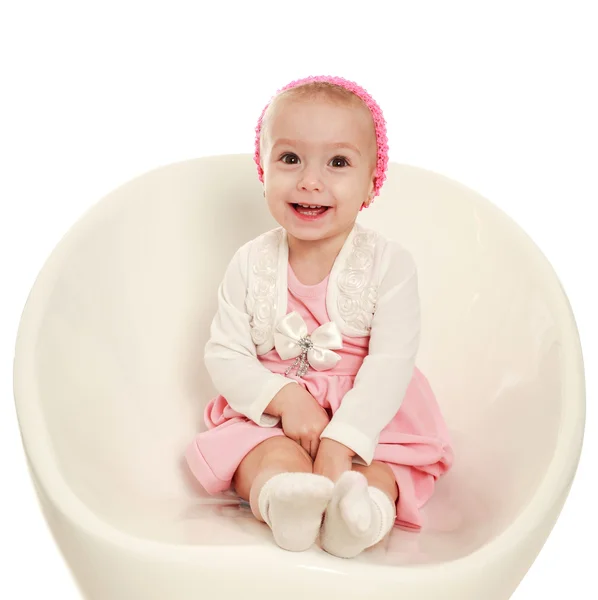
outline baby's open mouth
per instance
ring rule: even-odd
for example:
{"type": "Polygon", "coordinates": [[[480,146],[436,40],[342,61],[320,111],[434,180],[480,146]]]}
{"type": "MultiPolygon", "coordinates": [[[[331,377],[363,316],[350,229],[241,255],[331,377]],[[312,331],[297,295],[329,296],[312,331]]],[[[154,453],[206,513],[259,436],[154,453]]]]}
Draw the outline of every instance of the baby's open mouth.
{"type": "Polygon", "coordinates": [[[322,214],[327,211],[331,207],[320,205],[309,205],[293,203],[292,206],[293,206],[294,210],[300,214],[307,216],[317,216],[322,214]]]}

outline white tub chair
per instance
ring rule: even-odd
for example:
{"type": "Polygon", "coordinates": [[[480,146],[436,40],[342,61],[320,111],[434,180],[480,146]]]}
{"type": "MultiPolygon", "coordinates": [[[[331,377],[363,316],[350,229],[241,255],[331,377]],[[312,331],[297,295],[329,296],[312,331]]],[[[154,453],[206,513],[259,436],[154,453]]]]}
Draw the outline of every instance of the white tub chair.
{"type": "Polygon", "coordinates": [[[509,598],[536,557],[556,521],[570,489],[581,450],[585,418],[584,374],[578,334],[567,298],[551,266],[524,232],[498,209],[468,188],[431,172],[392,163],[381,197],[358,219],[401,241],[413,254],[419,267],[424,329],[418,364],[431,380],[454,438],[456,462],[424,510],[425,530],[420,534],[395,530],[387,540],[353,560],[336,559],[315,547],[304,553],[288,553],[275,546],[268,531],[233,496],[207,497],[190,476],[183,458],[185,447],[202,426],[202,409],[214,392],[201,358],[216,304],[216,290],[227,263],[238,245],[275,225],[267,212],[251,155],[206,157],[157,169],[117,189],[90,209],[57,246],[40,273],[24,309],[18,335],[14,368],[16,406],[29,467],[48,523],[84,597],[91,600],[309,599],[500,600],[509,598]]]}

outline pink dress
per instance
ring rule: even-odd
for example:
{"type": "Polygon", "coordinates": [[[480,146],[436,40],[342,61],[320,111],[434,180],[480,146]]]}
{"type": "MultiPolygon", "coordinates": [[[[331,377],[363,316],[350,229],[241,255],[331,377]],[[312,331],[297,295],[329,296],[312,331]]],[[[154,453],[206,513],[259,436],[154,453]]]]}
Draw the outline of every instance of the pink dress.
{"type": "MultiPolygon", "coordinates": [[[[432,497],[436,480],[452,467],[453,454],[449,435],[434,395],[425,376],[416,368],[401,407],[397,414],[381,433],[373,460],[387,463],[394,473],[399,491],[396,525],[409,530],[421,530],[420,508],[432,497]]],[[[260,443],[273,436],[284,435],[281,427],[261,427],[232,409],[224,397],[218,396],[208,404],[204,416],[208,431],[198,434],[187,448],[186,458],[191,471],[208,493],[215,494],[229,489],[234,475],[243,458],[260,443]]],[[[289,375],[307,390],[329,414],[334,415],[347,391],[352,388],[356,375],[368,351],[369,339],[343,336],[343,348],[335,352],[343,357],[333,369],[318,372],[311,368],[300,378],[293,372],[289,375]]],[[[310,333],[321,325],[330,321],[326,308],[327,278],[318,284],[309,286],[300,283],[289,264],[288,273],[288,302],[287,313],[298,311],[305,321],[310,333]]],[[[275,349],[258,358],[272,372],[283,374],[293,361],[282,361],[275,349]]]]}

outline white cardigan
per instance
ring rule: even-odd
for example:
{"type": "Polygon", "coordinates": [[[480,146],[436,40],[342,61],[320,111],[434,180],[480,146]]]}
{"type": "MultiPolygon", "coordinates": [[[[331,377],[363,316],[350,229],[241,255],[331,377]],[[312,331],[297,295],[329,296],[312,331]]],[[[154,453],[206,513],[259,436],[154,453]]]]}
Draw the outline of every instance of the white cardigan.
{"type": "MultiPolygon", "coordinates": [[[[420,309],[416,268],[412,257],[403,247],[373,231],[356,224],[344,244],[331,270],[327,291],[326,304],[329,317],[345,336],[359,337],[370,336],[369,351],[355,378],[354,387],[346,393],[340,406],[321,436],[338,441],[354,451],[359,461],[370,465],[380,433],[393,418],[399,409],[412,376],[420,337],[420,309]]],[[[218,292],[218,309],[211,326],[211,336],[205,348],[205,364],[215,386],[233,409],[261,426],[270,427],[278,424],[279,419],[263,412],[280,389],[294,380],[268,370],[257,358],[274,348],[274,329],[279,320],[287,314],[287,293],[288,243],[285,229],[276,228],[247,243],[237,251],[229,264],[218,292]]]]}

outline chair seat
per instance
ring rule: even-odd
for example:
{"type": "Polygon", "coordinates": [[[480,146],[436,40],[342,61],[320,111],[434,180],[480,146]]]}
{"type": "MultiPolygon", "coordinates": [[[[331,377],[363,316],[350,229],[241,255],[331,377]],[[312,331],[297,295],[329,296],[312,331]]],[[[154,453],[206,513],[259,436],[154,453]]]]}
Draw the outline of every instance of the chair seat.
{"type": "MultiPolygon", "coordinates": [[[[217,289],[229,260],[240,245],[276,225],[267,213],[250,155],[209,157],[157,169],[122,186],[93,207],[59,244],[40,273],[23,312],[15,358],[15,396],[24,445],[44,510],[56,539],[81,588],[93,599],[187,600],[201,596],[202,584],[228,595],[243,589],[243,582],[221,575],[230,566],[221,555],[238,557],[234,568],[267,560],[268,574],[318,584],[318,590],[335,589],[348,598],[364,597],[352,577],[384,572],[384,582],[397,581],[417,599],[505,600],[529,568],[557,518],[574,476],[581,448],[585,418],[583,364],[575,321],[557,276],[535,245],[508,217],[476,193],[435,173],[392,163],[380,198],[358,217],[362,224],[400,242],[411,252],[418,267],[423,329],[417,364],[432,385],[454,441],[454,468],[438,482],[434,497],[422,510],[424,526],[420,534],[396,529],[382,543],[350,561],[334,558],[317,548],[295,555],[276,548],[267,526],[257,522],[232,494],[210,498],[191,477],[182,455],[193,435],[204,429],[203,408],[216,393],[203,364],[203,350],[215,310],[217,289]],[[340,572],[350,576],[341,584],[325,575],[340,572]]],[[[264,572],[254,567],[245,573],[249,583],[263,580],[264,572]]],[[[380,579],[376,598],[394,597],[380,579]]],[[[301,587],[293,588],[286,599],[301,597],[301,587]]]]}

